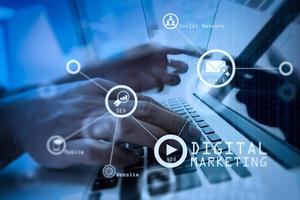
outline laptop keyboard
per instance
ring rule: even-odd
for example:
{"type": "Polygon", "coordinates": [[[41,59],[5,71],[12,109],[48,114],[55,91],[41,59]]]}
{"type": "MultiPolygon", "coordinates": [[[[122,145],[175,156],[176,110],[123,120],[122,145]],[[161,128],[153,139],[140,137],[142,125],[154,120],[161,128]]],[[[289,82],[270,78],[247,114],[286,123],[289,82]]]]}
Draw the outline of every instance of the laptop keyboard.
{"type": "MultiPolygon", "coordinates": [[[[177,167],[170,170],[159,165],[154,156],[153,150],[148,149],[137,145],[129,144],[125,144],[125,147],[137,153],[138,155],[146,157],[144,165],[136,166],[132,169],[125,169],[131,172],[133,170],[141,173],[148,169],[155,167],[155,170],[147,172],[147,182],[142,184],[147,184],[147,189],[150,196],[162,195],[167,193],[185,190],[197,187],[201,187],[202,183],[198,171],[202,171],[205,177],[210,184],[217,184],[223,182],[232,180],[227,168],[216,164],[208,166],[191,167],[191,155],[188,155],[184,163],[177,167]],[[171,176],[175,176],[175,177],[172,183],[171,176]]],[[[217,142],[221,142],[221,145],[217,145],[217,149],[222,149],[222,155],[215,155],[211,145],[207,145],[211,154],[209,155],[210,159],[214,158],[214,163],[221,156],[228,159],[232,165],[231,169],[241,178],[252,176],[249,171],[240,161],[239,165],[235,159],[235,154],[231,155],[226,155],[225,152],[228,148],[222,139],[205,121],[184,98],[175,98],[162,103],[163,106],[173,111],[179,115],[187,119],[191,123],[201,130],[204,140],[209,141],[213,144],[217,142]]],[[[102,168],[100,168],[97,177],[92,186],[90,199],[94,199],[96,192],[101,197],[101,191],[110,188],[115,188],[119,180],[121,183],[121,187],[120,198],[123,199],[139,198],[141,190],[138,187],[139,178],[119,178],[115,177],[110,179],[107,179],[102,176],[102,168]]],[[[203,154],[207,146],[198,141],[199,147],[199,152],[197,156],[198,161],[202,159],[206,162],[208,162],[208,155],[203,154]]]]}

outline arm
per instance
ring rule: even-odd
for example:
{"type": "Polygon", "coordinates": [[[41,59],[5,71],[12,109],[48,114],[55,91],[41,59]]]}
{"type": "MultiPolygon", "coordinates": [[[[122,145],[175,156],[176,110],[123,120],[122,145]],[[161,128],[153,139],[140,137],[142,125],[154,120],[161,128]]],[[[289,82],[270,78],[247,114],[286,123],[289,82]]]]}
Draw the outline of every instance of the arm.
{"type": "MultiPolygon", "coordinates": [[[[121,84],[129,86],[138,92],[154,88],[163,89],[164,85],[176,85],[180,83],[180,79],[179,74],[186,72],[188,68],[187,64],[179,60],[168,59],[168,56],[173,55],[183,54],[191,56],[200,56],[199,53],[191,51],[167,47],[162,46],[155,44],[146,44],[144,45],[138,46],[118,54],[106,60],[93,62],[85,66],[82,70],[83,73],[92,78],[100,77],[121,84]],[[174,72],[169,72],[167,68],[168,66],[173,68],[174,72]]],[[[85,77],[79,74],[71,77],[69,76],[62,77],[55,81],[55,83],[62,83],[81,80],[85,77]]]]}
{"type": "Polygon", "coordinates": [[[22,154],[22,150],[21,150],[17,139],[9,129],[7,126],[6,118],[7,114],[6,105],[9,104],[9,99],[4,99],[0,100],[0,114],[1,112],[0,119],[0,169],[4,168],[6,165],[16,158],[22,154]]]}
{"type": "MultiPolygon", "coordinates": [[[[180,83],[180,79],[179,74],[186,72],[188,68],[187,64],[179,60],[168,59],[167,56],[172,55],[184,54],[192,56],[200,56],[199,53],[191,51],[167,47],[162,46],[155,44],[147,44],[138,46],[118,54],[106,60],[98,61],[88,64],[81,69],[83,73],[92,78],[103,78],[119,84],[123,84],[132,88],[137,92],[139,92],[150,89],[155,88],[163,89],[164,85],[176,85],[180,83]],[[174,68],[174,72],[170,73],[166,68],[169,66],[174,68]]],[[[86,79],[81,74],[71,75],[68,74],[57,79],[52,82],[53,85],[84,80],[86,79]]],[[[40,87],[37,83],[36,85],[31,85],[12,91],[7,91],[5,95],[7,96],[16,94],[40,87]]]]}

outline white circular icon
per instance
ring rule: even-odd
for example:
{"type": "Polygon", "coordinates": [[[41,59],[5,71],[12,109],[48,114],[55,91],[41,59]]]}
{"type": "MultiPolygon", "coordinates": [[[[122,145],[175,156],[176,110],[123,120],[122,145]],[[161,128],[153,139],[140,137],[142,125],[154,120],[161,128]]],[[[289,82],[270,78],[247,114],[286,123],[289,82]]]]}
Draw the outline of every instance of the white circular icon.
{"type": "Polygon", "coordinates": [[[53,135],[55,136],[50,137],[47,141],[46,147],[50,154],[55,155],[60,155],[65,152],[66,146],[66,142],[64,138],[58,135],[53,135]]]}
{"type": "Polygon", "coordinates": [[[168,14],[165,14],[162,20],[163,26],[167,29],[171,29],[169,30],[177,28],[178,24],[179,24],[179,20],[177,16],[175,14],[171,13],[166,13],[168,14]]]}
{"type": "Polygon", "coordinates": [[[80,72],[81,66],[80,62],[78,60],[72,59],[73,60],[69,60],[66,64],[66,69],[68,73],[72,74],[76,74],[80,72]]]}
{"type": "Polygon", "coordinates": [[[284,76],[288,76],[292,74],[294,68],[293,67],[292,63],[285,61],[283,62],[279,65],[279,72],[284,76]],[[286,66],[290,67],[288,68],[290,69],[286,71],[282,69],[286,66]]]}
{"type": "MultiPolygon", "coordinates": [[[[185,161],[187,154],[187,147],[185,143],[179,136],[171,134],[161,137],[161,138],[157,141],[154,147],[154,155],[158,163],[163,166],[167,168],[172,168],[176,167],[180,165],[185,161]],[[161,157],[159,153],[159,150],[162,143],[166,141],[167,140],[173,140],[177,141],[180,145],[182,149],[182,154],[180,158],[176,161],[171,163],[164,161],[161,157]]],[[[177,149],[176,148],[172,146],[167,144],[166,147],[166,154],[167,156],[177,151],[177,149]]]]}
{"type": "Polygon", "coordinates": [[[137,96],[135,92],[129,87],[124,85],[119,85],[110,89],[107,94],[105,98],[105,105],[109,113],[110,113],[114,116],[120,118],[124,118],[130,116],[136,110],[138,102],[137,96]],[[129,103],[130,100],[133,100],[133,104],[129,103]],[[116,96],[116,98],[110,98],[113,97],[116,96]]]}
{"type": "Polygon", "coordinates": [[[236,69],[235,63],[234,60],[230,54],[223,50],[217,49],[212,49],[202,54],[198,61],[197,66],[197,71],[199,79],[207,86],[209,87],[218,88],[223,87],[230,83],[234,77],[236,69]],[[229,60],[231,62],[231,70],[232,71],[228,70],[230,67],[227,67],[226,62],[226,61],[222,59],[214,60],[207,60],[205,63],[205,74],[219,75],[223,76],[220,78],[212,78],[212,80],[216,82],[221,81],[221,84],[217,84],[209,82],[206,79],[203,75],[202,68],[204,63],[203,63],[206,56],[213,53],[217,53],[225,55],[229,60]]]}
{"type": "Polygon", "coordinates": [[[105,178],[111,178],[115,176],[116,174],[116,170],[114,166],[112,165],[105,165],[102,170],[102,173],[105,178]]]}

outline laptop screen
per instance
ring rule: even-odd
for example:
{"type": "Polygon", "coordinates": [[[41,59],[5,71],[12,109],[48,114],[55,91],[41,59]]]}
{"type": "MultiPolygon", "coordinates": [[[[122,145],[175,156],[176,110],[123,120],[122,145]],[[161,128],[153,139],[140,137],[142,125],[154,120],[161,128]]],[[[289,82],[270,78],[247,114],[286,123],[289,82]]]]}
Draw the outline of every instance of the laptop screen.
{"type": "MultiPolygon", "coordinates": [[[[85,2],[85,6],[78,6],[87,8],[85,21],[90,23],[88,28],[83,24],[85,35],[89,35],[88,30],[93,33],[92,41],[97,47],[96,54],[102,58],[109,56],[105,54],[107,48],[115,48],[116,52],[138,44],[142,41],[158,42],[163,45],[185,49],[194,50],[202,53],[209,49],[221,49],[229,53],[233,58],[237,58],[245,48],[272,16],[273,12],[281,1],[272,1],[269,5],[261,4],[255,6],[235,1],[223,0],[192,0],[188,1],[182,0],[167,1],[159,0],[142,0],[140,5],[134,3],[121,10],[113,10],[113,13],[118,13],[118,17],[104,13],[113,9],[104,2],[99,0],[99,4],[85,2]],[[170,13],[175,14],[179,21],[176,29],[169,29],[164,26],[164,17],[170,13]],[[116,32],[119,26],[124,26],[122,35],[114,35],[114,43],[106,42],[109,35],[105,35],[101,30],[116,32]],[[130,40],[130,45],[123,42],[128,41],[121,36],[134,35],[135,41],[130,40]],[[106,18],[110,21],[113,20],[117,27],[104,23],[106,18]],[[103,10],[103,16],[99,19],[99,7],[103,10]],[[140,16],[132,20],[125,20],[134,16],[140,16]],[[141,31],[132,31],[133,26],[141,31]],[[132,15],[132,10],[138,11],[132,15]],[[95,24],[96,20],[102,23],[95,24]]],[[[298,129],[295,116],[286,118],[290,109],[295,109],[293,97],[297,95],[294,91],[298,89],[298,85],[286,80],[292,77],[277,80],[273,75],[278,75],[278,67],[284,60],[292,62],[295,67],[300,64],[298,55],[299,49],[299,36],[295,33],[299,32],[299,23],[294,22],[290,24],[268,49],[254,64],[265,69],[270,80],[265,82],[265,71],[259,70],[238,70],[232,82],[236,83],[237,77],[245,82],[243,88],[230,84],[225,87],[217,89],[210,88],[201,83],[195,74],[197,81],[195,91],[200,95],[211,95],[228,107],[234,110],[254,123],[267,130],[271,134],[280,139],[299,147],[295,139],[298,129]],[[266,102],[265,91],[271,94],[266,102]],[[245,76],[238,77],[239,72],[243,72],[245,76]],[[264,109],[266,112],[255,113],[264,109]]],[[[195,65],[190,68],[196,69],[195,65]]]]}
{"type": "MultiPolygon", "coordinates": [[[[208,87],[200,81],[197,82],[196,92],[199,96],[204,95],[210,95],[214,97],[227,107],[233,110],[265,130],[270,134],[280,140],[285,141],[299,149],[299,124],[297,120],[299,117],[299,71],[300,59],[297,55],[300,49],[300,38],[298,34],[300,30],[299,19],[295,17],[275,38],[261,55],[255,55],[255,51],[259,51],[264,47],[259,46],[263,42],[257,39],[258,33],[261,33],[264,27],[275,14],[270,13],[228,1],[221,1],[216,18],[215,24],[221,24],[226,28],[222,30],[214,30],[207,49],[221,48],[229,53],[235,58],[237,70],[233,79],[227,86],[219,88],[212,88],[208,87]],[[247,53],[258,58],[251,67],[246,64],[237,63],[237,59],[247,53]],[[252,50],[250,43],[254,44],[252,50]],[[255,43],[260,44],[256,48],[255,43]]],[[[281,17],[272,21],[272,30],[266,30],[267,33],[275,33],[282,27],[280,19],[288,19],[291,12],[288,9],[281,13],[281,17]]],[[[274,36],[270,34],[265,40],[269,39],[274,36]]]]}

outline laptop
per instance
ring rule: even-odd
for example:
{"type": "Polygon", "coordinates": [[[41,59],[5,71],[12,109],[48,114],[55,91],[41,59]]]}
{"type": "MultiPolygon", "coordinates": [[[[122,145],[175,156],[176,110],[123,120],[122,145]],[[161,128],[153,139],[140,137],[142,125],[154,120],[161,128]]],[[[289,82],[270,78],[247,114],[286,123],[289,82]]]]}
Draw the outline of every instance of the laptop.
{"type": "MultiPolygon", "coordinates": [[[[294,139],[287,139],[279,128],[268,126],[250,116],[245,109],[245,105],[233,100],[238,91],[233,86],[220,89],[213,89],[205,87],[195,75],[195,60],[184,57],[184,61],[188,62],[191,67],[190,71],[183,78],[183,83],[176,88],[166,88],[165,94],[153,95],[163,105],[185,118],[200,129],[206,141],[213,143],[220,142],[219,148],[226,151],[228,147],[226,141],[236,142],[237,141],[245,143],[246,145],[255,144],[255,148],[261,148],[267,154],[266,161],[266,166],[258,164],[251,166],[240,161],[240,165],[233,165],[229,167],[204,166],[198,167],[192,166],[190,161],[193,156],[190,149],[190,155],[181,166],[171,169],[161,167],[157,162],[151,150],[133,145],[127,147],[142,154],[147,158],[143,166],[125,170],[124,174],[142,174],[137,178],[129,177],[113,178],[108,181],[102,176],[102,168],[99,169],[97,178],[91,184],[92,192],[88,193],[90,198],[94,198],[147,199],[175,198],[184,199],[188,197],[192,199],[267,199],[271,198],[278,199],[288,198],[296,200],[299,196],[299,170],[300,160],[298,137],[291,137],[294,139]],[[184,79],[193,80],[185,83],[184,79]],[[273,176],[277,173],[279,177],[273,176]]],[[[284,2],[275,9],[273,16],[242,8],[242,12],[247,11],[244,15],[248,17],[258,15],[259,22],[249,30],[248,36],[253,32],[253,37],[244,39],[244,48],[240,48],[240,52],[233,51],[237,49],[226,49],[234,53],[236,65],[241,68],[245,68],[245,72],[241,69],[237,75],[241,81],[248,76],[255,76],[249,68],[261,65],[268,69],[270,64],[258,60],[263,57],[271,45],[296,17],[300,13],[297,9],[292,11],[295,5],[284,2]],[[285,10],[290,9],[290,16],[285,10]],[[280,26],[274,26],[277,22],[280,26]],[[263,41],[266,37],[269,41],[263,41]],[[275,30],[270,32],[265,30],[275,30]]],[[[179,1],[172,2],[152,1],[146,1],[142,2],[149,37],[150,41],[158,42],[170,46],[203,52],[218,45],[213,39],[218,39],[219,33],[212,33],[212,29],[206,30],[185,30],[183,24],[181,30],[171,32],[170,30],[163,29],[160,19],[168,12],[176,13],[179,17],[183,15],[182,24],[187,20],[185,6],[178,7],[179,1]]],[[[205,17],[196,15],[188,19],[191,29],[197,29],[195,24],[206,25],[216,25],[224,21],[219,17],[224,17],[221,11],[227,12],[233,8],[241,10],[241,6],[229,1],[191,1],[189,6],[194,8],[196,13],[198,8],[209,8],[211,12],[207,12],[205,17]]],[[[252,1],[248,1],[247,7],[264,9],[268,5],[263,4],[255,6],[252,1]]],[[[207,161],[204,152],[205,147],[200,145],[200,157],[207,161]]],[[[214,158],[227,156],[213,154],[214,158]]],[[[294,127],[294,131],[300,130],[294,127]]],[[[266,2],[271,6],[270,1],[266,2]]]]}
{"type": "MultiPolygon", "coordinates": [[[[230,86],[220,89],[207,88],[195,75],[196,59],[185,57],[181,58],[192,66],[188,73],[182,77],[183,83],[175,88],[168,88],[161,94],[152,96],[165,106],[185,118],[200,129],[206,141],[212,143],[211,151],[215,142],[221,142],[219,148],[226,151],[228,147],[226,141],[235,142],[243,142],[247,146],[254,144],[256,149],[262,149],[266,155],[265,165],[256,163],[251,165],[239,161],[240,165],[233,165],[229,167],[203,166],[191,166],[192,145],[189,150],[190,156],[179,166],[172,169],[161,167],[157,162],[151,150],[141,147],[129,144],[128,148],[146,157],[144,165],[126,169],[123,174],[139,174],[138,178],[132,176],[119,178],[115,177],[108,180],[102,176],[102,168],[99,169],[97,176],[91,183],[91,191],[87,193],[91,199],[105,198],[136,199],[151,199],[172,198],[183,199],[187,198],[196,199],[267,199],[271,198],[278,199],[297,199],[299,195],[299,171],[300,159],[298,137],[296,133],[298,129],[297,125],[293,127],[295,131],[293,137],[288,138],[280,128],[265,124],[248,113],[244,106],[236,100],[235,96],[238,92],[234,81],[230,86]],[[188,82],[183,79],[192,80],[188,82]]],[[[174,2],[152,1],[143,0],[142,5],[150,41],[157,42],[174,47],[204,52],[209,49],[219,47],[214,40],[219,38],[218,30],[200,28],[195,26],[217,25],[231,18],[222,12],[228,12],[230,7],[235,13],[238,8],[247,13],[245,20],[258,15],[258,23],[253,27],[248,29],[252,38],[242,38],[244,44],[227,50],[233,52],[236,65],[240,68],[235,78],[239,81],[247,80],[247,77],[256,76],[251,70],[262,70],[260,66],[270,74],[275,73],[268,62],[261,61],[261,57],[267,57],[266,53],[276,41],[296,18],[299,13],[299,2],[293,1],[278,2],[264,1],[265,4],[251,1],[246,2],[240,1],[235,2],[225,1],[190,1],[195,12],[202,8],[210,9],[204,16],[192,14],[195,20],[182,15],[190,15],[186,13],[185,6],[179,1],[174,2]],[[166,30],[162,26],[160,19],[168,12],[175,13],[181,18],[182,29],[175,31],[166,30]],[[273,14],[253,12],[253,8],[262,12],[273,5],[273,14]],[[184,19],[192,23],[187,25],[191,28],[185,30],[184,19]],[[196,21],[202,22],[198,24],[191,24],[196,21]],[[234,51],[240,47],[240,52],[234,51]]],[[[206,160],[204,144],[199,146],[200,153],[196,157],[206,160]]],[[[218,157],[226,157],[226,155],[212,155],[216,161],[218,157]]],[[[242,22],[237,19],[237,24],[242,22]]],[[[298,64],[299,60],[293,62],[298,64]]],[[[234,151],[238,152],[237,147],[234,151]]]]}
{"type": "MultiPolygon", "coordinates": [[[[253,143],[255,150],[259,152],[259,142],[261,142],[261,149],[268,154],[263,161],[267,163],[267,167],[245,166],[242,160],[240,165],[234,165],[230,167],[214,166],[191,166],[192,148],[189,143],[189,155],[184,163],[178,167],[171,169],[160,166],[155,159],[152,151],[146,148],[130,144],[123,144],[127,148],[145,157],[145,162],[140,166],[134,166],[119,173],[119,177],[107,178],[103,177],[101,166],[93,170],[89,169],[71,169],[69,174],[48,171],[43,169],[33,170],[39,167],[29,162],[26,157],[18,161],[19,164],[24,163],[24,168],[30,167],[34,169],[24,175],[18,176],[17,181],[24,191],[34,191],[33,196],[44,197],[43,191],[47,191],[47,187],[52,187],[54,191],[61,191],[62,186],[66,190],[60,194],[63,199],[120,199],[169,199],[173,198],[180,199],[264,199],[299,199],[300,194],[298,189],[300,184],[299,175],[299,147],[285,141],[283,132],[274,127],[269,127],[250,117],[243,105],[230,101],[235,93],[233,86],[219,90],[208,88],[203,85],[196,74],[196,65],[199,58],[193,58],[182,56],[181,58],[189,64],[190,69],[182,78],[182,83],[174,88],[167,88],[160,94],[149,93],[163,105],[185,118],[200,130],[206,141],[210,142],[209,152],[214,148],[213,143],[221,142],[220,148],[227,150],[226,141],[235,142],[244,142],[246,147],[253,143]],[[61,177],[62,184],[43,183],[54,176],[61,177]],[[36,187],[26,188],[26,183],[30,183],[36,187]],[[39,180],[32,179],[35,175],[39,175],[39,180]],[[74,180],[73,173],[79,174],[74,180]],[[81,183],[89,183],[83,188],[81,183]],[[69,187],[66,183],[73,183],[69,187]]],[[[264,9],[275,7],[276,1],[264,1],[258,5],[253,4],[254,1],[231,1],[223,0],[201,1],[191,1],[195,5],[190,7],[201,10],[211,10],[203,19],[199,13],[199,21],[205,25],[215,25],[233,16],[223,16],[224,12],[230,12],[232,8],[245,12],[248,18],[256,16],[266,19],[265,23],[257,24],[258,30],[248,29],[256,33],[245,39],[239,52],[235,52],[236,47],[232,48],[225,48],[224,43],[219,45],[215,42],[217,38],[222,38],[223,33],[219,34],[213,29],[200,29],[198,32],[180,29],[182,33],[166,31],[162,27],[160,19],[167,11],[177,13],[180,18],[185,15],[190,16],[187,20],[192,20],[194,16],[186,10],[181,14],[172,8],[168,7],[177,4],[177,8],[183,8],[181,1],[168,2],[168,6],[163,7],[159,3],[164,1],[140,1],[145,17],[146,27],[150,41],[154,41],[180,48],[204,52],[213,48],[221,48],[231,53],[237,63],[249,63],[248,57],[249,50],[247,50],[252,41],[256,44],[259,40],[255,38],[269,19],[269,14],[264,9]]],[[[259,65],[266,66],[259,58],[266,56],[262,51],[250,66],[259,65]]],[[[200,146],[199,152],[200,158],[205,158],[203,146],[200,146]]],[[[216,155],[212,152],[214,159],[226,157],[226,155],[216,155]]],[[[233,147],[233,153],[238,154],[238,147],[233,147]]],[[[252,74],[241,73],[240,76],[246,77],[252,74]]],[[[261,159],[264,155],[252,155],[261,159]]]]}

